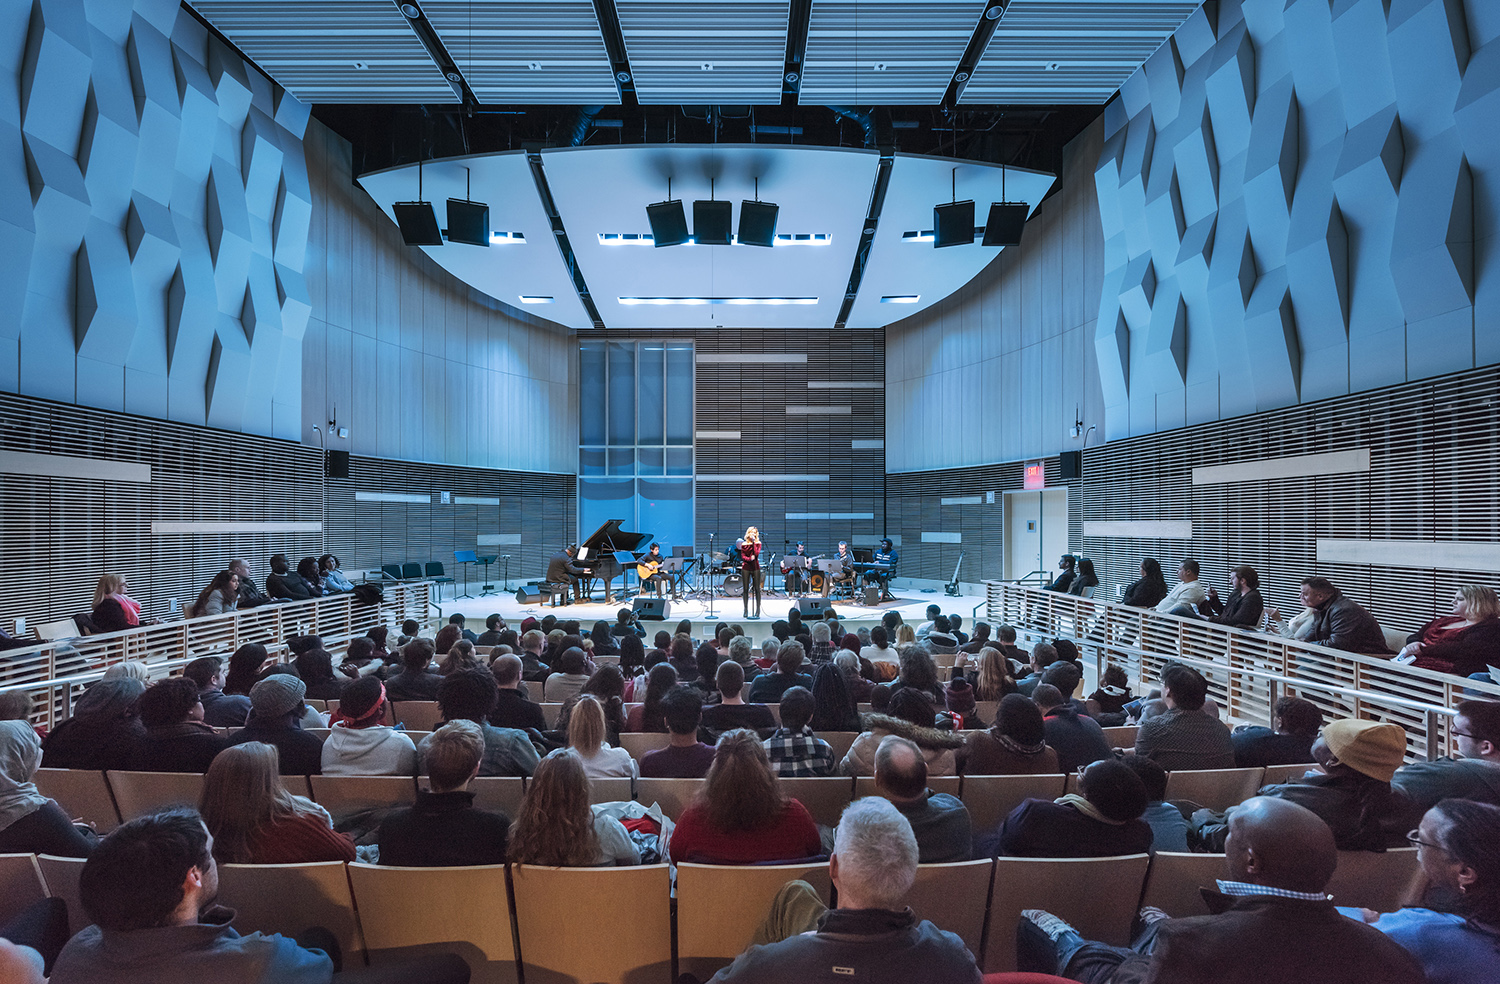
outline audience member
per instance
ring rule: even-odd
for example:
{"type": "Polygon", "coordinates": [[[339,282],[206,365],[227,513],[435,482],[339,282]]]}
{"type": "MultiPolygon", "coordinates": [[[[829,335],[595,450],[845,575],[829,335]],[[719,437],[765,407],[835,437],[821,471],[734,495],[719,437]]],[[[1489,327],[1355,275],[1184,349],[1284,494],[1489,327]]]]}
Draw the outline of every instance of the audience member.
{"type": "Polygon", "coordinates": [[[927,787],[927,766],[921,748],[907,739],[892,735],[881,740],[876,752],[873,781],[880,795],[889,800],[908,821],[917,840],[921,864],[969,861],[972,849],[972,833],[968,810],[957,797],[944,793],[935,793],[927,787]]]}
{"type": "Polygon", "coordinates": [[[1184,770],[1235,768],[1235,751],[1229,728],[1204,709],[1208,681],[1197,671],[1181,664],[1172,664],[1163,669],[1161,698],[1168,708],[1167,713],[1142,721],[1136,735],[1135,754],[1155,761],[1167,771],[1184,770]]]}
{"type": "Polygon", "coordinates": [[[973,638],[960,645],[959,652],[975,656],[985,648],[995,645],[991,641],[992,627],[986,622],[977,622],[974,629],[973,638]]]}
{"type": "Polygon", "coordinates": [[[767,921],[756,939],[768,945],[754,945],[713,979],[731,984],[778,984],[823,979],[831,971],[841,979],[860,981],[920,981],[924,984],[979,984],[981,976],[974,958],[957,936],[917,917],[902,902],[915,881],[919,856],[918,841],[897,809],[878,797],[866,797],[846,807],[837,829],[828,869],[838,897],[838,909],[827,910],[809,883],[792,881],[779,892],[767,921]]]}
{"type": "Polygon", "coordinates": [[[523,665],[522,680],[543,683],[551,672],[550,666],[543,660],[544,634],[536,628],[523,631],[520,639],[521,649],[520,656],[523,665]]]}
{"type": "Polygon", "coordinates": [[[969,663],[965,657],[961,656],[959,665],[968,676],[977,700],[990,701],[1000,701],[1005,695],[1019,692],[1017,684],[1012,674],[1009,661],[999,649],[988,645],[979,650],[973,664],[969,663]]]}
{"type": "Polygon", "coordinates": [[[1075,576],[1068,586],[1067,593],[1076,596],[1092,598],[1095,590],[1100,583],[1094,568],[1094,564],[1090,558],[1085,557],[1079,559],[1075,576]]]}
{"type": "Polygon", "coordinates": [[[1221,601],[1215,588],[1209,587],[1207,599],[1199,605],[1200,611],[1211,622],[1228,626],[1253,630],[1259,628],[1264,610],[1264,603],[1258,590],[1259,578],[1254,568],[1248,565],[1233,567],[1231,574],[1232,593],[1226,601],[1221,601]]]}
{"type": "MultiPolygon", "coordinates": [[[[695,682],[698,678],[698,665],[697,652],[690,639],[682,634],[674,637],[668,649],[669,663],[677,673],[679,681],[686,683],[695,682]]],[[[715,650],[714,644],[708,640],[701,644],[715,650]]]]}
{"type": "Polygon", "coordinates": [[[396,866],[437,867],[500,864],[505,862],[510,819],[502,814],[475,808],[469,784],[479,774],[486,747],[485,737],[479,725],[465,718],[447,723],[422,740],[421,757],[429,788],[418,790],[414,806],[393,811],[383,819],[378,830],[379,864],[396,866]]]}
{"type": "Polygon", "coordinates": [[[249,714],[250,704],[248,696],[240,695],[226,695],[222,689],[225,682],[222,658],[215,656],[197,658],[183,668],[182,676],[196,683],[199,690],[199,698],[204,707],[204,723],[214,727],[242,727],[249,714]]]}
{"type": "Polygon", "coordinates": [[[0,720],[0,854],[46,854],[67,857],[88,857],[93,847],[92,835],[86,835],[71,823],[68,814],[54,801],[42,795],[31,780],[42,763],[42,745],[40,737],[26,720],[0,720]]]}
{"type": "Polygon", "coordinates": [[[781,724],[764,743],[764,750],[773,772],[780,777],[809,777],[830,776],[834,774],[833,754],[827,742],[817,737],[809,724],[815,708],[815,700],[808,689],[799,686],[789,689],[782,695],[779,708],[781,724]]]}
{"type": "MultiPolygon", "coordinates": [[[[740,664],[746,680],[750,681],[759,675],[761,671],[755,660],[755,646],[748,636],[735,636],[730,642],[728,649],[728,658],[740,664]]],[[[781,645],[773,636],[765,640],[763,652],[769,649],[769,655],[773,663],[781,645]]]]}
{"type": "Polygon", "coordinates": [[[944,700],[946,711],[940,714],[938,724],[940,728],[951,726],[951,730],[973,730],[983,728],[984,724],[978,715],[974,689],[965,675],[957,675],[944,688],[944,700]]]}
{"type": "Polygon", "coordinates": [[[522,661],[517,655],[503,654],[494,660],[490,668],[497,685],[497,703],[488,718],[488,722],[498,728],[509,728],[525,731],[531,729],[542,731],[547,730],[545,714],[537,703],[530,701],[521,691],[522,661]]]}
{"type": "Polygon", "coordinates": [[[435,654],[441,663],[444,657],[448,654],[455,644],[463,639],[461,626],[450,622],[439,629],[433,640],[435,654]]]}
{"type": "Polygon", "coordinates": [[[590,675],[587,661],[583,650],[578,647],[569,647],[560,654],[555,665],[555,672],[547,677],[543,690],[543,701],[551,703],[561,703],[572,697],[578,696],[588,682],[590,675]]]}
{"type": "Polygon", "coordinates": [[[231,735],[227,743],[232,746],[249,742],[260,742],[274,746],[279,751],[280,774],[290,776],[321,774],[323,739],[303,729],[305,684],[295,676],[278,672],[258,682],[250,691],[251,713],[244,728],[231,735]]]}
{"type": "Polygon", "coordinates": [[[444,678],[438,692],[438,702],[444,723],[457,720],[468,720],[480,727],[485,743],[485,750],[479,774],[483,776],[530,776],[539,760],[539,755],[526,733],[515,729],[494,727],[487,722],[498,701],[498,688],[492,674],[483,670],[465,670],[444,678]]]}
{"type": "Polygon", "coordinates": [[[1323,724],[1322,711],[1309,700],[1293,696],[1286,696],[1278,699],[1273,709],[1274,730],[1263,726],[1241,726],[1231,733],[1236,768],[1248,768],[1314,762],[1311,749],[1323,724]]]}
{"type": "Polygon", "coordinates": [[[1034,645],[1030,654],[1029,669],[1017,682],[1017,691],[1028,697],[1034,697],[1036,688],[1041,684],[1041,674],[1058,659],[1057,651],[1051,644],[1040,642],[1034,645]]]}
{"type": "MultiPolygon", "coordinates": [[[[142,624],[140,603],[127,595],[128,587],[124,575],[107,574],[100,577],[95,591],[91,616],[96,632],[103,633],[122,631],[142,624]]],[[[154,622],[154,619],[148,619],[147,623],[154,622]]]]}
{"type": "Polygon", "coordinates": [[[330,734],[324,742],[321,753],[322,775],[415,775],[418,766],[416,748],[409,736],[383,723],[387,703],[385,686],[375,677],[365,677],[350,683],[345,689],[343,698],[332,717],[330,734]]]}
{"type": "Polygon", "coordinates": [[[1387,655],[1391,652],[1384,640],[1384,635],[1375,617],[1351,599],[1345,596],[1327,579],[1320,577],[1308,577],[1303,580],[1300,594],[1301,602],[1315,613],[1305,638],[1310,644],[1356,653],[1376,655],[1387,655]]]}
{"type": "Polygon", "coordinates": [[[218,862],[241,864],[301,864],[332,861],[354,862],[354,844],[348,836],[334,831],[328,811],[308,799],[288,793],[281,783],[276,748],[253,740],[227,749],[217,756],[206,773],[199,804],[200,814],[213,837],[213,852],[218,862]]]}
{"type": "Polygon", "coordinates": [[[590,867],[639,864],[641,860],[640,852],[619,820],[602,811],[591,809],[589,778],[579,757],[572,749],[557,749],[545,757],[527,786],[520,813],[511,830],[511,862],[518,864],[569,867],[590,867]]]}
{"type": "Polygon", "coordinates": [[[273,599],[260,590],[250,572],[247,563],[241,559],[233,559],[227,566],[227,570],[238,577],[237,595],[238,595],[237,609],[247,609],[271,603],[273,599]]]}
{"type": "Polygon", "coordinates": [[[1199,579],[1200,568],[1197,561],[1189,559],[1182,561],[1178,573],[1178,583],[1154,606],[1156,611],[1163,613],[1196,617],[1198,613],[1196,606],[1201,605],[1208,597],[1207,591],[1199,579]]]}
{"type": "Polygon", "coordinates": [[[913,645],[901,648],[899,656],[900,666],[900,675],[891,686],[893,694],[903,689],[914,689],[936,703],[943,702],[943,693],[942,686],[938,679],[937,668],[931,654],[922,647],[913,645]]]}
{"type": "Polygon", "coordinates": [[[1177,807],[1165,802],[1168,777],[1166,772],[1156,761],[1129,753],[1122,760],[1141,780],[1147,791],[1147,806],[1141,818],[1151,827],[1153,837],[1151,851],[1188,852],[1190,826],[1187,819],[1177,807]]]}
{"type": "Polygon", "coordinates": [[[1397,768],[1391,784],[1410,801],[1414,810],[1426,811],[1443,799],[1458,798],[1500,805],[1500,702],[1470,700],[1458,703],[1450,731],[1457,741],[1458,759],[1444,757],[1431,762],[1417,762],[1397,768]]]}
{"type": "Polygon", "coordinates": [[[502,644],[501,635],[506,626],[503,617],[498,613],[492,613],[485,619],[486,631],[479,634],[474,641],[477,646],[486,647],[492,647],[502,644]]]}
{"type": "Polygon", "coordinates": [[[670,663],[663,662],[651,667],[647,674],[647,684],[640,704],[632,708],[627,716],[626,729],[631,732],[666,733],[666,726],[662,702],[666,695],[678,686],[677,674],[670,663]]]}
{"type": "Polygon", "coordinates": [[[146,689],[139,698],[137,704],[145,733],[135,741],[129,759],[129,769],[135,771],[203,773],[213,759],[229,742],[203,722],[203,707],[198,697],[198,686],[190,679],[176,677],[161,681],[146,689]]]}
{"type": "Polygon", "coordinates": [[[1087,697],[1098,705],[1099,711],[1095,716],[1102,726],[1120,726],[1124,724],[1126,716],[1124,708],[1133,698],[1127,675],[1123,668],[1112,662],[1107,664],[1100,678],[1100,687],[1087,697]]]}
{"type": "Polygon", "coordinates": [[[1045,743],[1045,727],[1042,713],[1033,701],[1019,694],[1009,694],[1000,700],[994,725],[987,731],[978,731],[967,736],[966,741],[968,751],[964,769],[965,775],[1056,774],[1061,771],[1057,752],[1045,743]]]}
{"type": "Polygon", "coordinates": [[[960,647],[966,645],[970,640],[968,633],[962,631],[963,618],[960,615],[954,614],[949,616],[950,626],[950,632],[957,641],[960,647]]]}
{"type": "Polygon", "coordinates": [[[316,700],[341,700],[349,678],[339,678],[334,672],[331,655],[320,647],[301,652],[294,661],[299,676],[307,687],[307,697],[316,700]]]}
{"type": "Polygon", "coordinates": [[[325,594],[346,593],[354,591],[354,587],[342,570],[340,558],[332,554],[324,554],[318,558],[319,572],[322,578],[325,594]]]}
{"type": "Polygon", "coordinates": [[[831,628],[827,622],[816,622],[811,625],[812,647],[808,655],[809,661],[815,666],[831,659],[834,651],[831,628]]]}
{"type": "Polygon", "coordinates": [[[838,669],[851,699],[857,707],[858,703],[868,702],[869,696],[874,687],[874,683],[860,675],[861,664],[859,655],[844,649],[835,655],[834,664],[838,669]]]}
{"type": "Polygon", "coordinates": [[[632,678],[643,672],[645,661],[645,652],[644,645],[640,637],[632,633],[620,637],[619,646],[620,650],[619,665],[628,685],[632,678]]]}
{"type": "Polygon", "coordinates": [[[814,732],[832,731],[841,732],[856,732],[860,730],[860,720],[855,701],[845,685],[843,673],[834,663],[827,663],[818,667],[813,676],[813,685],[810,689],[814,698],[814,714],[809,723],[814,732]]]}
{"type": "Polygon", "coordinates": [[[1049,684],[1041,684],[1036,688],[1033,700],[1041,711],[1044,719],[1044,740],[1057,754],[1059,772],[1071,773],[1093,762],[1112,757],[1113,752],[1098,723],[1086,715],[1080,713],[1074,705],[1065,701],[1057,688],[1049,684]]]}
{"type": "Polygon", "coordinates": [[[472,643],[477,643],[478,636],[466,627],[466,617],[461,613],[454,613],[449,618],[449,624],[457,627],[462,638],[472,643]]]}
{"type": "Polygon", "coordinates": [[[1464,676],[1483,673],[1488,680],[1488,665],[1500,663],[1500,599],[1491,587],[1465,584],[1456,591],[1451,614],[1433,620],[1408,637],[1407,644],[1396,657],[1398,662],[1410,662],[1417,667],[1464,676]]]}
{"type": "Polygon", "coordinates": [[[668,746],[645,754],[640,763],[639,772],[642,777],[655,778],[703,778],[714,758],[714,748],[699,741],[697,736],[702,717],[703,705],[697,693],[692,688],[678,687],[670,691],[662,701],[665,724],[670,737],[668,746]]]}
{"type": "Polygon", "coordinates": [[[566,733],[572,712],[580,696],[587,695],[595,697],[604,709],[606,721],[606,740],[611,744],[618,744],[620,732],[628,730],[623,698],[624,680],[618,666],[611,663],[605,663],[598,666],[589,678],[580,694],[563,702],[555,730],[566,733]]]}
{"type": "Polygon", "coordinates": [[[145,734],[137,707],[137,700],[147,687],[134,678],[96,682],[78,698],[71,717],[53,727],[43,741],[42,767],[99,771],[129,769],[134,747],[145,734]]]}
{"type": "Polygon", "coordinates": [[[403,621],[397,643],[398,647],[403,647],[408,643],[419,637],[421,625],[416,619],[407,619],[403,621]]]}
{"type": "Polygon", "coordinates": [[[393,701],[432,701],[437,699],[438,690],[444,679],[442,675],[428,670],[435,653],[435,647],[429,639],[415,638],[401,648],[402,670],[386,679],[388,698],[393,701]]]}
{"type": "Polygon", "coordinates": [[[567,733],[568,745],[579,757],[589,778],[627,778],[639,775],[638,764],[625,749],[610,746],[606,740],[605,718],[602,704],[591,695],[582,695],[575,705],[567,733]]]}
{"type": "Polygon", "coordinates": [[[1149,802],[1145,784],[1130,767],[1112,758],[1087,765],[1078,778],[1079,793],[1066,794],[1056,800],[1026,799],[1005,819],[998,834],[1001,854],[1015,857],[1105,857],[1148,852],[1152,845],[1152,828],[1141,818],[1149,802]]]}
{"type": "Polygon", "coordinates": [[[123,679],[133,679],[149,686],[152,681],[150,672],[145,663],[138,660],[126,660],[109,665],[102,676],[103,680],[107,681],[123,679]]]}
{"type": "Polygon", "coordinates": [[[745,729],[723,734],[701,790],[679,818],[669,845],[672,862],[693,861],[730,864],[749,864],[772,861],[797,861],[822,855],[822,847],[816,824],[799,801],[785,796],[757,735],[745,729]]]}
{"type": "Polygon", "coordinates": [[[932,627],[925,638],[926,645],[930,653],[937,654],[949,654],[956,653],[958,649],[958,641],[952,633],[950,620],[947,616],[940,614],[933,619],[932,627]]]}
{"type": "Polygon", "coordinates": [[[313,597],[307,581],[299,575],[291,573],[287,557],[283,553],[271,556],[269,563],[272,573],[266,577],[266,592],[272,599],[297,601],[308,600],[313,597]]]}
{"type": "Polygon", "coordinates": [[[1141,562],[1140,569],[1141,577],[1128,586],[1122,598],[1122,604],[1142,608],[1155,608],[1169,593],[1160,564],[1155,558],[1146,558],[1141,562]]]}
{"type": "Polygon", "coordinates": [[[325,596],[322,574],[317,559],[310,556],[299,559],[294,577],[287,580],[300,580],[306,588],[309,598],[315,598],[325,596]]]}
{"type": "Polygon", "coordinates": [[[898,663],[898,655],[896,651],[890,644],[890,631],[883,625],[877,625],[870,630],[870,644],[862,648],[859,654],[862,658],[872,663],[884,663],[895,667],[898,663]]]}
{"type": "Polygon", "coordinates": [[[758,731],[777,727],[775,718],[765,705],[746,703],[742,697],[746,672],[739,663],[732,659],[720,664],[716,674],[715,683],[720,695],[720,703],[703,707],[703,726],[715,733],[746,728],[758,731]]]}
{"type": "Polygon", "coordinates": [[[755,679],[752,685],[749,700],[754,703],[779,703],[788,689],[798,687],[811,690],[812,682],[811,677],[799,672],[805,657],[805,650],[799,642],[789,642],[782,645],[778,651],[776,672],[763,674],[755,679]]]}
{"type": "Polygon", "coordinates": [[[258,680],[260,671],[268,658],[268,652],[264,645],[256,643],[246,643],[237,648],[229,658],[228,670],[222,690],[225,694],[248,697],[249,691],[258,680]]]}
{"type": "Polygon", "coordinates": [[[1075,577],[1075,557],[1070,554],[1064,554],[1059,558],[1058,565],[1059,574],[1050,582],[1042,590],[1067,593],[1075,577]]]}
{"type": "Polygon", "coordinates": [[[726,654],[733,646],[733,640],[747,638],[743,636],[733,636],[725,650],[726,655],[722,656],[717,648],[709,645],[699,646],[696,652],[695,663],[695,674],[691,682],[700,692],[700,696],[711,697],[715,691],[714,683],[718,666],[723,659],[731,658],[726,654]]]}
{"type": "Polygon", "coordinates": [[[965,738],[950,731],[940,731],[934,727],[936,711],[924,692],[913,687],[892,694],[888,714],[871,713],[864,718],[864,731],[854,740],[840,765],[840,773],[853,776],[873,776],[875,753],[881,741],[889,735],[897,735],[912,741],[922,749],[930,775],[956,775],[958,771],[956,750],[965,747],[965,738]]]}
{"type": "Polygon", "coordinates": [[[212,616],[236,610],[239,602],[239,576],[233,572],[226,570],[215,575],[187,611],[186,616],[190,618],[212,616]]]}

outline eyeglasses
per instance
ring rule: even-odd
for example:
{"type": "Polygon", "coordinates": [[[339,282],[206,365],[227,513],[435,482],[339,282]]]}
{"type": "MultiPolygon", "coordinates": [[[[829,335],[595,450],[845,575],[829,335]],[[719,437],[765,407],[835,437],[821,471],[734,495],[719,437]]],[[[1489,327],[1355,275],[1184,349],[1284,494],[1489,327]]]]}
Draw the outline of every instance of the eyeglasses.
{"type": "Polygon", "coordinates": [[[1476,738],[1477,736],[1471,733],[1454,730],[1450,730],[1450,734],[1454,737],[1463,737],[1476,738]]]}
{"type": "Polygon", "coordinates": [[[1440,845],[1422,840],[1419,829],[1413,829],[1406,834],[1405,838],[1413,847],[1426,847],[1441,851],[1444,850],[1440,845]]]}

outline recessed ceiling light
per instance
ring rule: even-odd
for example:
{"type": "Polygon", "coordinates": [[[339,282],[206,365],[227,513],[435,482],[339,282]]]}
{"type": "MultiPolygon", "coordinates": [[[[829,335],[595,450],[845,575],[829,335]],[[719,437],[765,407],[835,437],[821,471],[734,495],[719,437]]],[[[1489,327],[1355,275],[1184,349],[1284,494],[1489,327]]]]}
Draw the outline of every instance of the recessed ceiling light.
{"type": "Polygon", "coordinates": [[[881,297],[880,303],[906,304],[913,304],[918,303],[921,295],[888,295],[881,297]]]}
{"type": "Polygon", "coordinates": [[[555,302],[555,298],[551,296],[531,295],[520,295],[520,301],[524,304],[551,304],[555,302]]]}
{"type": "Polygon", "coordinates": [[[700,66],[701,70],[706,71],[712,71],[714,67],[713,63],[704,62],[700,66]]]}
{"type": "Polygon", "coordinates": [[[878,72],[882,72],[886,71],[887,67],[886,63],[881,62],[873,64],[873,70],[878,72]]]}
{"type": "Polygon", "coordinates": [[[620,304],[630,306],[646,305],[665,306],[746,305],[817,305],[818,297],[628,297],[622,296],[618,298],[620,304]]]}
{"type": "Polygon", "coordinates": [[[541,62],[534,61],[528,63],[528,69],[532,71],[539,71],[543,67],[541,62]]]}
{"type": "Polygon", "coordinates": [[[362,61],[353,61],[353,67],[357,70],[365,70],[369,67],[367,63],[362,61]]]}
{"type": "Polygon", "coordinates": [[[524,234],[520,232],[510,231],[492,231],[490,237],[492,244],[502,245],[509,244],[524,244],[526,241],[524,234]]]}
{"type": "Polygon", "coordinates": [[[410,19],[416,20],[422,16],[420,8],[414,3],[408,2],[400,3],[400,9],[403,15],[410,19]]]}
{"type": "Polygon", "coordinates": [[[1004,12],[1004,6],[1000,3],[987,8],[984,13],[985,19],[993,21],[999,19],[1004,12]]]}

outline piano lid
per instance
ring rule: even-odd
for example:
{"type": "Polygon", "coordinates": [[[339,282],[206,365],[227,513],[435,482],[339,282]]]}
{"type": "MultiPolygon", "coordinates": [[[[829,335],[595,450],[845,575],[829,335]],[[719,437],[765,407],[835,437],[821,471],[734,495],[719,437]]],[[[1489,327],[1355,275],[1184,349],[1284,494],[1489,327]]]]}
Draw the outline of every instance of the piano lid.
{"type": "Polygon", "coordinates": [[[580,547],[590,547],[591,554],[596,556],[600,553],[610,554],[622,551],[639,552],[653,539],[653,535],[620,530],[620,525],[625,520],[613,519],[605,523],[581,543],[580,547]]]}

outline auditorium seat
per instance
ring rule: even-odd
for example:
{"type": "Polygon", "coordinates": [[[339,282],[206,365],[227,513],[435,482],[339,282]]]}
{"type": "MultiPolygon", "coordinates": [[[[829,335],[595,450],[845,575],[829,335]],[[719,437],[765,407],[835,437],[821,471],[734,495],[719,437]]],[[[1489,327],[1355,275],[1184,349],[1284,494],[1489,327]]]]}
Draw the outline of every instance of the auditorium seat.
{"type": "Polygon", "coordinates": [[[659,865],[606,868],[565,868],[512,865],[510,869],[523,975],[529,982],[582,982],[616,984],[639,981],[668,981],[672,959],[669,866],[659,865]],[[599,918],[580,917],[580,905],[585,900],[595,901],[599,918]]]}
{"type": "Polygon", "coordinates": [[[1280,784],[1301,778],[1309,772],[1319,773],[1323,771],[1314,763],[1300,763],[1298,764],[1270,766],[1265,768],[1262,780],[1262,785],[1280,784]]]}
{"type": "Polygon", "coordinates": [[[758,926],[765,920],[775,896],[786,882],[799,879],[811,883],[826,904],[830,901],[831,884],[827,864],[728,866],[682,863],[677,866],[677,948],[679,973],[691,973],[705,981],[747,949],[758,926]]]}
{"type": "Polygon", "coordinates": [[[1420,891],[1424,877],[1418,861],[1416,847],[1393,848],[1382,853],[1363,851],[1338,851],[1338,868],[1326,889],[1337,905],[1363,907],[1382,912],[1390,912],[1402,907],[1420,891]]]}
{"type": "MultiPolygon", "coordinates": [[[[519,777],[478,777],[471,781],[469,788],[474,794],[474,806],[479,809],[502,813],[513,820],[518,816],[524,796],[524,780],[519,777]]],[[[422,784],[425,789],[426,785],[424,780],[422,784]]]]}
{"type": "Polygon", "coordinates": [[[124,771],[109,771],[106,777],[123,822],[169,806],[182,805],[196,808],[201,796],[204,779],[203,775],[194,773],[171,773],[124,771]]]}
{"type": "MultiPolygon", "coordinates": [[[[562,705],[560,702],[539,703],[548,729],[551,730],[556,728],[562,705]]],[[[534,688],[539,695],[541,691],[542,684],[534,682],[534,688]]]]}
{"type": "Polygon", "coordinates": [[[1043,859],[1001,857],[997,859],[982,969],[986,972],[1015,971],[1015,936],[1021,912],[1026,909],[1044,909],[1071,923],[1084,938],[1119,946],[1127,945],[1149,863],[1148,854],[1101,858],[1043,859]]]}
{"type": "Polygon", "coordinates": [[[633,799],[633,779],[624,777],[598,778],[590,779],[590,804],[621,801],[629,801],[633,799]]]}
{"type": "Polygon", "coordinates": [[[75,934],[93,922],[82,906],[79,881],[86,859],[57,857],[48,855],[37,855],[37,862],[46,886],[46,894],[50,897],[63,899],[68,906],[69,932],[75,934]]]}
{"type": "Polygon", "coordinates": [[[416,783],[410,776],[318,776],[310,777],[313,800],[325,808],[337,821],[364,810],[412,805],[415,801],[416,783]]]}
{"type": "Polygon", "coordinates": [[[395,721],[403,725],[408,729],[431,731],[436,729],[442,720],[442,715],[437,701],[399,701],[392,704],[395,721]]]}
{"type": "Polygon", "coordinates": [[[999,701],[977,701],[974,714],[988,727],[993,725],[998,712],[999,701]]]}
{"type": "Polygon", "coordinates": [[[1166,801],[1186,800],[1220,812],[1253,796],[1262,784],[1263,768],[1196,770],[1180,770],[1167,773],[1166,801]]]}
{"type": "Polygon", "coordinates": [[[841,762],[853,743],[859,736],[860,732],[845,732],[827,731],[817,733],[817,737],[828,743],[835,763],[841,762]]]}
{"type": "Polygon", "coordinates": [[[905,901],[919,919],[928,919],[939,928],[958,934],[978,962],[980,958],[987,904],[993,875],[993,859],[986,859],[952,863],[919,865],[915,882],[905,901]]]}
{"type": "Polygon", "coordinates": [[[664,814],[675,823],[703,786],[703,779],[641,778],[636,781],[636,799],[645,806],[658,805],[664,814]]]}
{"type": "Polygon", "coordinates": [[[1172,917],[1206,915],[1209,911],[1199,889],[1205,887],[1214,890],[1217,879],[1225,876],[1225,855],[1172,852],[1157,852],[1152,859],[1140,905],[1157,907],[1172,917]]]}
{"type": "Polygon", "coordinates": [[[1130,749],[1134,748],[1138,727],[1133,725],[1129,726],[1108,727],[1102,728],[1105,737],[1112,748],[1125,748],[1130,749]]]}
{"type": "Polygon", "coordinates": [[[263,865],[219,864],[220,885],[219,902],[236,910],[235,929],[243,935],[252,932],[275,933],[294,938],[310,927],[320,926],[330,931],[339,943],[347,967],[364,964],[363,946],[344,862],[322,862],[318,863],[263,865]]]}
{"type": "Polygon", "coordinates": [[[619,747],[624,748],[635,760],[640,761],[646,753],[666,747],[670,742],[670,734],[650,732],[648,733],[620,733],[619,738],[619,747]]]}
{"type": "MultiPolygon", "coordinates": [[[[472,984],[515,984],[518,980],[516,953],[504,865],[432,868],[392,867],[356,863],[348,865],[348,877],[371,965],[429,953],[456,952],[468,962],[473,972],[472,984]]],[[[575,919],[583,900],[575,900],[575,919]]],[[[591,927],[596,920],[581,920],[591,927]]]]}
{"type": "Polygon", "coordinates": [[[836,826],[844,808],[851,802],[853,791],[853,779],[846,777],[799,777],[780,779],[780,785],[783,793],[800,801],[817,823],[829,826],[836,826]]]}
{"type": "Polygon", "coordinates": [[[101,835],[108,832],[119,824],[119,814],[103,771],[44,768],[34,773],[33,782],[42,794],[57,801],[70,818],[80,818],[92,824],[101,835]]]}
{"type": "Polygon", "coordinates": [[[963,777],[961,798],[970,814],[972,828],[976,833],[994,830],[1017,805],[1029,798],[1053,800],[1064,794],[1065,775],[1060,774],[1031,775],[969,776],[963,777]]]}
{"type": "Polygon", "coordinates": [[[33,854],[0,854],[0,925],[4,924],[31,905],[47,896],[46,884],[41,870],[33,854]]]}
{"type": "MultiPolygon", "coordinates": [[[[945,793],[959,798],[961,791],[961,777],[955,776],[930,776],[927,781],[928,788],[936,793],[945,793]]],[[[853,798],[858,799],[863,797],[880,795],[876,787],[874,777],[856,777],[853,798]]]]}

